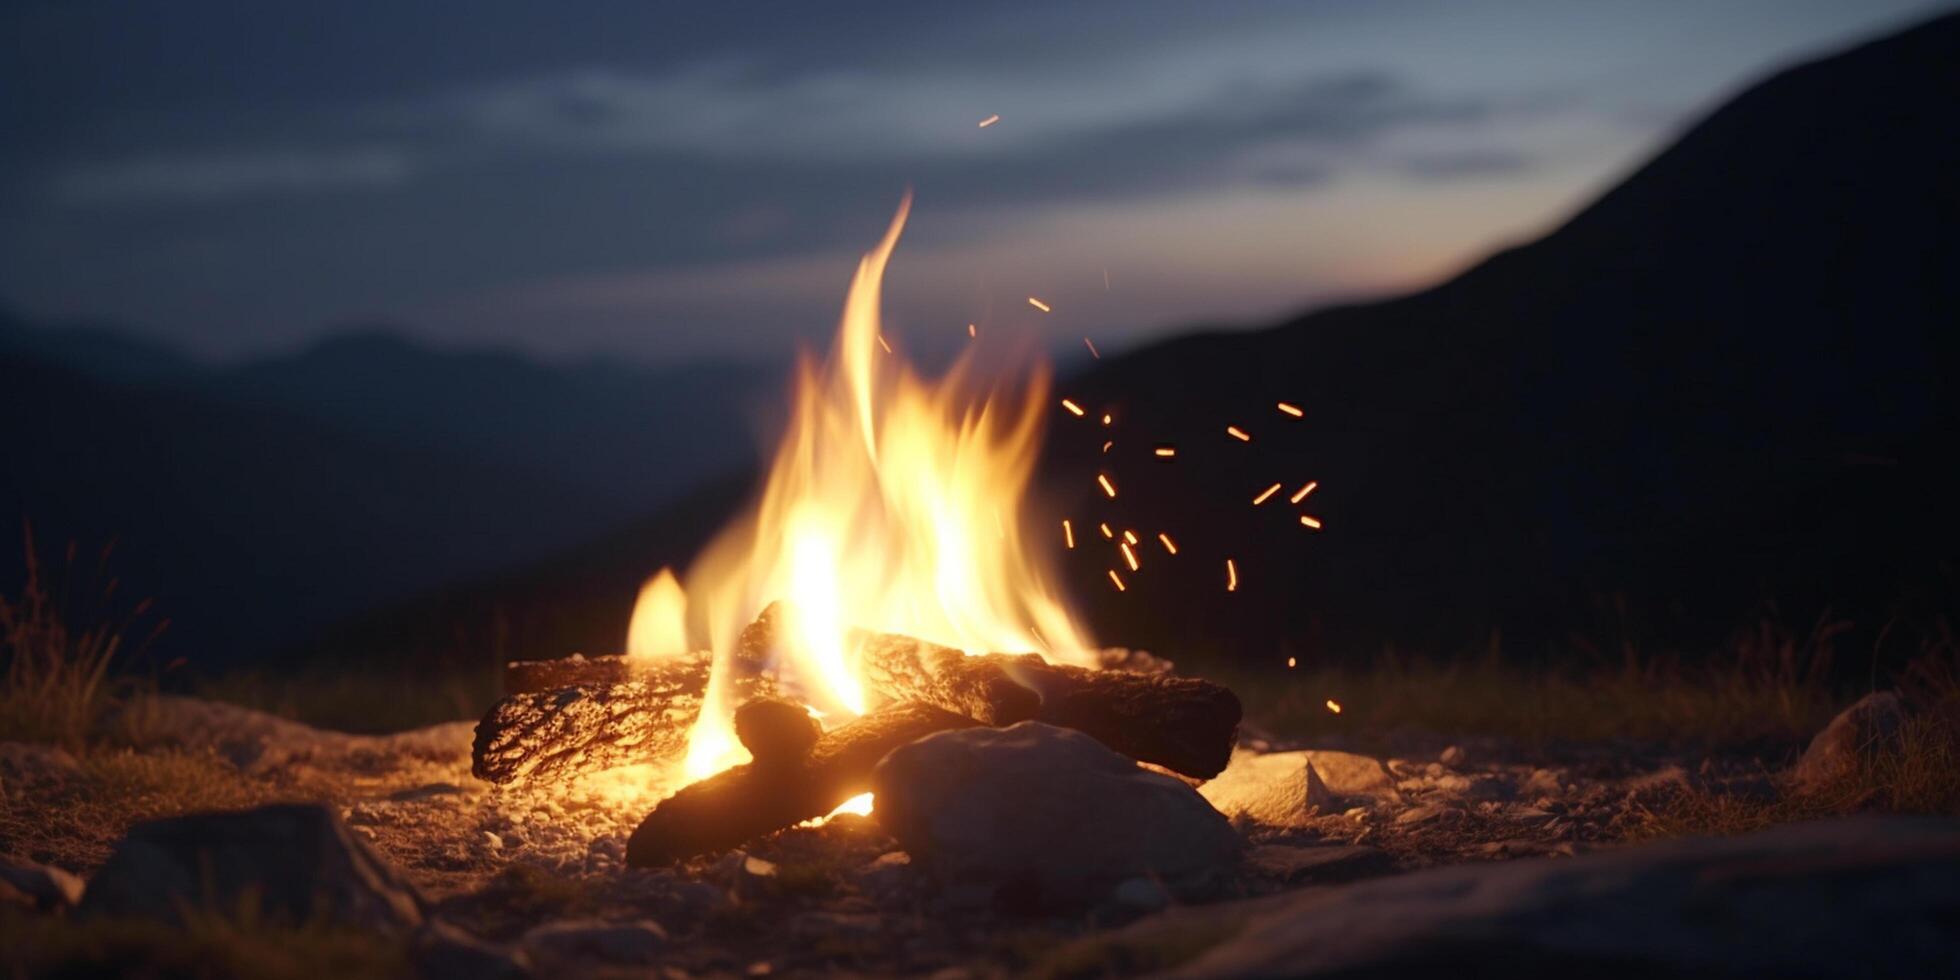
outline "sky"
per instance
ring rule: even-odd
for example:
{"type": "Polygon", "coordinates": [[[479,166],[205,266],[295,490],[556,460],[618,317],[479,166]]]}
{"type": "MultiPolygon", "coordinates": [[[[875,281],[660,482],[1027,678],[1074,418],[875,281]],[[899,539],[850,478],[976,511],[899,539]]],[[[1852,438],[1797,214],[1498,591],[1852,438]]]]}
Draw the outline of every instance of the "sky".
{"type": "Polygon", "coordinates": [[[910,188],[916,205],[887,279],[889,332],[919,352],[956,350],[971,323],[1075,351],[1082,336],[1113,350],[1192,325],[1253,325],[1318,304],[1421,286],[1553,226],[1735,90],[1775,69],[1920,20],[1947,6],[1918,0],[1740,0],[998,3],[716,3],[339,0],[333,4],[14,0],[0,8],[0,305],[40,320],[109,322],[220,360],[293,350],[338,327],[387,323],[441,346],[509,345],[551,357],[620,357],[648,363],[775,357],[832,331],[851,270],[910,188]]]}

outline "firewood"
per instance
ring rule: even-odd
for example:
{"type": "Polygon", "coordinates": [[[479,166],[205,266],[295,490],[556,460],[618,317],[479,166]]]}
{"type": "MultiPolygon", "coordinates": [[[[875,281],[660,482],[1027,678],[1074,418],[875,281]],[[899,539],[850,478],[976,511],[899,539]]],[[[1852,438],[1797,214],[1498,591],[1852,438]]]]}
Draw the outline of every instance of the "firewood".
{"type": "Polygon", "coordinates": [[[806,756],[822,734],[821,724],[802,706],[790,701],[773,698],[759,698],[747,702],[734,712],[733,724],[738,740],[749,751],[756,762],[764,765],[795,761],[806,756]]]}
{"type": "Polygon", "coordinates": [[[871,772],[888,751],[935,732],[975,726],[976,721],[920,702],[885,705],[822,735],[803,757],[770,765],[743,764],[688,786],[659,804],[634,831],[627,844],[627,864],[638,867],[665,865],[685,858],[735,847],[751,839],[824,815],[853,797],[871,790],[871,772]]]}
{"type": "MultiPolygon", "coordinates": [[[[622,656],[613,655],[590,657],[575,655],[563,658],[531,661],[513,661],[506,664],[503,677],[503,690],[508,695],[512,695],[570,687],[592,687],[620,683],[634,679],[635,665],[622,656]]],[[[690,670],[701,669],[705,678],[706,663],[696,656],[681,662],[690,670]]]]}
{"type": "MultiPolygon", "coordinates": [[[[1036,654],[971,654],[906,636],[857,630],[850,639],[868,692],[882,702],[920,701],[997,727],[1030,720],[1076,729],[1133,758],[1202,780],[1216,776],[1229,763],[1243,709],[1238,699],[1227,687],[1202,680],[1126,670],[1094,670],[1048,663],[1036,654]]],[[[783,613],[775,603],[750,628],[746,640],[762,650],[770,646],[763,636],[783,613]]]]}
{"type": "MultiPolygon", "coordinates": [[[[472,772],[479,778],[502,785],[524,779],[574,775],[623,765],[671,761],[684,755],[689,733],[699,712],[711,672],[712,658],[699,655],[629,667],[621,658],[598,658],[570,661],[554,670],[534,661],[513,675],[530,684],[572,679],[578,683],[515,692],[493,705],[476,726],[472,772]],[[625,675],[631,680],[607,680],[625,675]]],[[[773,693],[773,683],[755,674],[756,662],[737,658],[733,682],[737,698],[773,693]]]]}

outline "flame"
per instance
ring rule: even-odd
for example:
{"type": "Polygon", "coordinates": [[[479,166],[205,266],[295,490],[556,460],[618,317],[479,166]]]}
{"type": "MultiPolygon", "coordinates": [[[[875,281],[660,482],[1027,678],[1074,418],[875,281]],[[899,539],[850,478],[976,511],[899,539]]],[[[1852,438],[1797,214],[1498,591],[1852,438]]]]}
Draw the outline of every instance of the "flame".
{"type": "Polygon", "coordinates": [[[640,592],[632,613],[626,643],[626,653],[629,660],[642,663],[685,654],[689,649],[685,624],[686,596],[672,569],[662,568],[656,575],[649,579],[640,592]]]}
{"type": "Polygon", "coordinates": [[[923,379],[899,356],[883,356],[879,306],[883,276],[909,212],[909,194],[879,244],[863,258],[852,281],[832,351],[823,363],[801,358],[793,385],[792,414],[753,512],[724,530],[688,574],[689,616],[704,625],[717,662],[691,739],[685,774],[697,780],[745,759],[733,735],[729,669],[739,633],[768,602],[784,600],[775,664],[780,684],[827,719],[842,722],[866,709],[865,693],[853,665],[848,632],[854,628],[901,633],[973,653],[1028,651],[1032,636],[1049,658],[1094,665],[1090,646],[1052,589],[1020,527],[1020,507],[1038,454],[1044,408],[1050,404],[1045,369],[1017,389],[977,390],[964,359],[940,379],[923,379]]]}

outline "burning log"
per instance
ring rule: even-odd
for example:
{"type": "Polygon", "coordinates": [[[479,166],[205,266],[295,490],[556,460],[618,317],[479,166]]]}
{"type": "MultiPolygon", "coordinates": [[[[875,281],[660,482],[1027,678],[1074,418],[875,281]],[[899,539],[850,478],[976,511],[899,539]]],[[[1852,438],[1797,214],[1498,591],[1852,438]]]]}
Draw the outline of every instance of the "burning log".
{"type": "MultiPolygon", "coordinates": [[[[1243,707],[1230,689],[1204,680],[1122,670],[1094,670],[1048,663],[1037,654],[971,654],[901,635],[853,631],[859,668],[869,693],[886,702],[922,702],[997,727],[1032,720],[1085,732],[1116,751],[1188,776],[1206,780],[1224,771],[1235,744],[1243,707]]],[[[767,651],[766,635],[780,614],[773,603],[743,635],[746,646],[767,651]]],[[[1153,657],[1144,668],[1157,669],[1153,657]]]]}
{"type": "MultiPolygon", "coordinates": [[[[472,752],[474,776],[501,785],[523,779],[590,772],[623,765],[668,761],[684,755],[689,733],[699,713],[713,664],[710,656],[699,655],[641,665],[618,657],[570,658],[560,661],[514,662],[506,667],[506,684],[513,693],[494,705],[478,723],[472,752]]],[[[756,674],[757,659],[737,658],[736,697],[771,694],[774,685],[756,674]]]]}
{"type": "MultiPolygon", "coordinates": [[[[692,856],[735,847],[752,838],[823,816],[855,796],[870,791],[872,769],[892,749],[938,731],[975,726],[975,720],[925,704],[899,703],[881,707],[818,737],[804,754],[789,748],[789,756],[761,754],[780,747],[762,739],[749,747],[758,759],[688,786],[658,805],[631,834],[627,848],[627,864],[638,867],[664,865],[692,856]]],[[[743,725],[738,711],[737,730],[762,731],[768,726],[743,725]]]]}

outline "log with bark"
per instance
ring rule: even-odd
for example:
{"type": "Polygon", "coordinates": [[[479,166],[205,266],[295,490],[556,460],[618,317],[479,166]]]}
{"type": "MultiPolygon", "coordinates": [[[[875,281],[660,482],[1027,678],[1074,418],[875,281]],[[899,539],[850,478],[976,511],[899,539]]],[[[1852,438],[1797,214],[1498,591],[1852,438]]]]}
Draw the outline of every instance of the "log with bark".
{"type": "MultiPolygon", "coordinates": [[[[472,754],[472,771],[477,777],[501,785],[524,779],[569,776],[623,765],[666,762],[681,758],[703,701],[713,664],[711,656],[699,654],[641,664],[617,657],[570,658],[560,661],[513,662],[505,668],[509,695],[494,705],[477,724],[472,754]]],[[[740,699],[772,693],[774,684],[757,672],[760,662],[742,655],[734,660],[733,697],[740,699]]]]}
{"type": "MultiPolygon", "coordinates": [[[[1224,686],[1198,679],[1123,670],[1095,670],[1049,663],[1036,654],[970,654],[907,636],[858,630],[851,635],[859,670],[874,703],[920,701],[998,727],[1031,720],[1078,730],[1131,757],[1193,778],[1209,779],[1225,769],[1237,740],[1243,708],[1235,694],[1224,686]]],[[[750,642],[765,650],[769,644],[761,636],[780,616],[773,605],[751,628],[750,642]]]]}
{"type": "MultiPolygon", "coordinates": [[[[779,748],[795,742],[776,740],[749,745],[757,759],[685,787],[658,805],[631,834],[627,847],[627,864],[638,867],[663,865],[697,855],[736,847],[749,840],[824,815],[855,796],[870,791],[872,769],[890,750],[939,731],[976,726],[972,718],[918,702],[885,705],[822,735],[804,751],[779,748]]],[[[771,726],[746,724],[738,711],[737,731],[767,731],[771,726]]]]}

